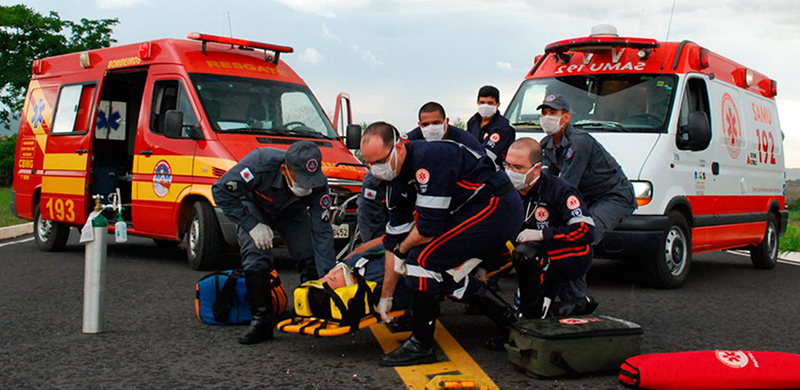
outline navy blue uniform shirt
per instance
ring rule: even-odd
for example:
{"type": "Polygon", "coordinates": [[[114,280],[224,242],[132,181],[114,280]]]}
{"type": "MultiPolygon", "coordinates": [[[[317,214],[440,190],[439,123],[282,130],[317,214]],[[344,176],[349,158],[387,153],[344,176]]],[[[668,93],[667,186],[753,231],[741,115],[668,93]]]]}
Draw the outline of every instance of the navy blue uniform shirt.
{"type": "Polygon", "coordinates": [[[586,132],[575,128],[569,123],[556,146],[550,136],[545,136],[541,142],[543,153],[542,170],[547,173],[562,178],[578,189],[588,203],[592,204],[606,195],[620,195],[635,205],[632,186],[618,163],[603,147],[596,139],[586,132]]]}
{"type": "Polygon", "coordinates": [[[481,126],[481,118],[480,114],[476,114],[467,122],[467,131],[477,139],[487,151],[491,153],[490,156],[494,159],[496,164],[501,167],[504,161],[510,146],[515,140],[515,130],[510,124],[508,120],[497,111],[485,126],[481,126]]]}
{"type": "MultiPolygon", "coordinates": [[[[504,172],[496,170],[492,161],[488,157],[483,156],[456,142],[443,140],[444,141],[414,141],[406,143],[407,154],[398,177],[391,182],[387,190],[387,205],[389,209],[389,221],[383,243],[386,248],[394,248],[415,225],[422,236],[435,237],[443,233],[448,220],[476,191],[481,184],[510,182],[504,172]]],[[[486,201],[491,195],[491,191],[486,191],[486,201]]],[[[472,199],[477,202],[483,199],[472,199]]]]}
{"type": "Polygon", "coordinates": [[[303,197],[296,196],[289,190],[286,180],[280,171],[280,165],[284,163],[286,151],[266,147],[253,150],[219,179],[212,187],[213,196],[217,205],[232,222],[249,232],[260,222],[269,226],[271,221],[260,221],[256,216],[252,215],[242,202],[243,198],[253,203],[269,218],[274,218],[292,205],[298,202],[304,203],[307,207],[311,222],[314,253],[317,264],[326,264],[335,260],[333,233],[328,214],[332,201],[327,185],[313,189],[310,195],[303,197]]]}

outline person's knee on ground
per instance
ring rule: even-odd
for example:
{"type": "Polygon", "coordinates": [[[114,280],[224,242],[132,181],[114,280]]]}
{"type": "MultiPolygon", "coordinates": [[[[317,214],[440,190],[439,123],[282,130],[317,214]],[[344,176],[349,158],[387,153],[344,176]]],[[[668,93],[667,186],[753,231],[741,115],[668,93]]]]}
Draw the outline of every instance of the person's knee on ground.
{"type": "Polygon", "coordinates": [[[495,335],[486,341],[485,345],[488,349],[495,350],[503,350],[505,344],[508,340],[511,325],[516,321],[516,317],[513,308],[496,292],[491,289],[484,283],[473,278],[468,282],[475,285],[470,294],[466,299],[467,304],[475,309],[487,317],[495,324],[496,328],[495,335]]]}

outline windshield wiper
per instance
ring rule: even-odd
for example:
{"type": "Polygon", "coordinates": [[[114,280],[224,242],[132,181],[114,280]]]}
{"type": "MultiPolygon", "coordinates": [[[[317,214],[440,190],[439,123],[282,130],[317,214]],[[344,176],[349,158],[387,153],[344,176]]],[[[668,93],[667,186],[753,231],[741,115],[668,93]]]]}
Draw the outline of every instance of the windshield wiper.
{"type": "Polygon", "coordinates": [[[332,138],[320,133],[314,132],[303,131],[291,129],[271,129],[284,133],[294,135],[307,137],[312,138],[325,139],[332,140],[332,138]]]}
{"type": "Polygon", "coordinates": [[[616,122],[612,121],[588,120],[577,121],[573,126],[581,129],[585,128],[600,129],[608,131],[619,132],[629,132],[629,130],[620,124],[616,122]]]}
{"type": "Polygon", "coordinates": [[[514,126],[526,126],[541,127],[539,123],[531,121],[520,121],[522,122],[518,122],[511,124],[514,126]]]}
{"type": "Polygon", "coordinates": [[[236,132],[257,133],[262,133],[274,135],[279,135],[281,133],[273,129],[256,128],[247,126],[247,127],[236,128],[221,130],[227,132],[236,132]]]}

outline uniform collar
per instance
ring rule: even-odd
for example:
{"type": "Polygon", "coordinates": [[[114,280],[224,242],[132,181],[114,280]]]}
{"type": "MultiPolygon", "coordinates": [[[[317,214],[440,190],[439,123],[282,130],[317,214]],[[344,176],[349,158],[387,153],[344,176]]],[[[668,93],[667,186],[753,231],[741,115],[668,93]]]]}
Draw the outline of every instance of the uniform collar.
{"type": "Polygon", "coordinates": [[[276,173],[275,177],[271,185],[272,188],[284,188],[288,187],[285,177],[284,177],[279,168],[276,173]]]}
{"type": "Polygon", "coordinates": [[[570,121],[567,125],[557,145],[555,145],[555,141],[551,135],[550,140],[545,147],[545,149],[555,150],[556,148],[567,147],[571,145],[570,137],[574,133],[574,129],[570,121]]]}

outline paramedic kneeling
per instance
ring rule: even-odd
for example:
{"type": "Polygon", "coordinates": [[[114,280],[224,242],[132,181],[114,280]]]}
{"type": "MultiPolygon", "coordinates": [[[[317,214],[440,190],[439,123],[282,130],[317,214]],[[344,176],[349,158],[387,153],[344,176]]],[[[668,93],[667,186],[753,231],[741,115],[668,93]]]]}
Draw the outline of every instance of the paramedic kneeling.
{"type": "Polygon", "coordinates": [[[562,178],[578,189],[587,203],[595,223],[594,244],[598,244],[605,234],[615,228],[623,219],[632,214],[636,207],[636,200],[632,186],[617,161],[587,132],[574,128],[570,122],[571,116],[568,103],[563,96],[550,94],[538,107],[541,111],[541,126],[546,135],[541,142],[543,153],[542,170],[546,173],[562,178]]]}
{"type": "MultiPolygon", "coordinates": [[[[386,255],[385,273],[378,311],[387,320],[386,314],[391,310],[393,296],[400,274],[405,274],[404,281],[412,292],[412,336],[397,349],[381,358],[381,365],[395,366],[435,362],[434,332],[440,301],[444,296],[467,303],[491,319],[497,327],[499,337],[508,337],[508,329],[515,319],[512,308],[496,294],[470,274],[484,256],[499,253],[508,241],[514,239],[521,225],[522,207],[520,198],[503,171],[497,171],[491,159],[453,141],[422,141],[402,142],[395,127],[382,121],[368,126],[361,141],[362,156],[370,163],[373,175],[389,182],[387,201],[389,220],[383,241],[384,247],[392,249],[386,255]]],[[[487,346],[496,350],[502,343],[491,339],[487,346]]]]}
{"type": "Polygon", "coordinates": [[[592,263],[592,243],[594,224],[588,209],[576,189],[562,178],[541,173],[542,150],[538,142],[530,138],[522,138],[512,143],[507,156],[506,171],[515,187],[522,195],[524,214],[523,229],[518,236],[519,245],[512,258],[519,277],[519,311],[525,318],[541,318],[547,315],[552,299],[559,295],[560,303],[551,307],[550,314],[557,316],[590,314],[597,306],[593,299],[584,296],[585,286],[584,277],[592,263]],[[541,243],[533,247],[525,243],[541,243]]]}
{"type": "Polygon", "coordinates": [[[273,269],[273,228],[279,232],[292,257],[297,263],[302,281],[316,279],[332,268],[335,262],[333,234],[329,219],[330,196],[326,178],[321,169],[322,163],[320,149],[310,141],[302,141],[292,144],[286,151],[270,148],[260,148],[251,152],[217,181],[212,188],[214,200],[228,218],[237,225],[241,257],[244,269],[248,300],[253,316],[250,328],[238,339],[241,344],[252,344],[273,338],[273,330],[276,320],[272,306],[270,288],[267,284],[268,276],[273,269]]]}

